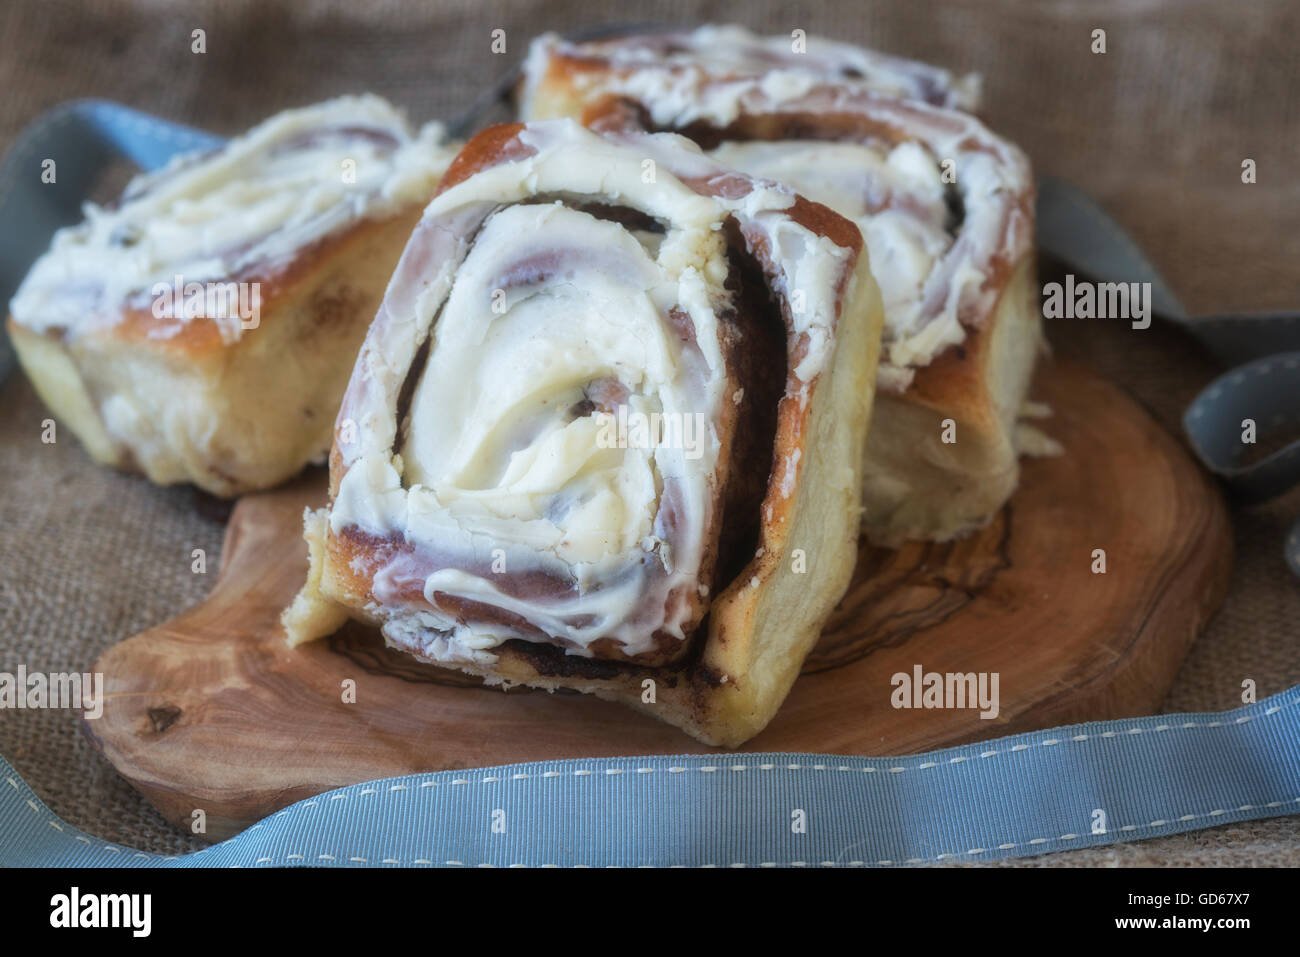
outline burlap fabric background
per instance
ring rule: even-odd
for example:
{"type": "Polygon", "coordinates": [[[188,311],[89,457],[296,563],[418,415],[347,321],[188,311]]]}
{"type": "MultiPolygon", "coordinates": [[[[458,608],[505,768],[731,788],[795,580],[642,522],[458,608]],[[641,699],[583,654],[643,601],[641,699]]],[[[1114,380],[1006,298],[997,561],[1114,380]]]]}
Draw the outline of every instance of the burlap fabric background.
{"type": "MultiPolygon", "coordinates": [[[[1295,237],[1300,184],[1293,174],[1300,129],[1300,63],[1294,50],[1300,11],[1293,2],[975,2],[826,3],[642,2],[602,10],[593,2],[518,3],[460,0],[424,5],[371,2],[72,3],[8,0],[0,6],[0,148],[40,112],[72,97],[100,95],[219,132],[236,132],[276,110],[346,92],[373,90],[407,107],[417,120],[452,114],[519,56],[531,34],[609,20],[693,23],[740,18],[753,27],[784,34],[797,27],[984,74],[989,124],[1025,147],[1038,168],[1086,187],[1134,234],[1193,312],[1300,306],[1295,237]],[[1089,52],[1090,31],[1099,26],[1109,33],[1106,55],[1089,52]],[[1247,157],[1257,160],[1258,184],[1242,185],[1239,164],[1247,157]],[[507,30],[507,56],[490,54],[489,32],[507,30]],[[190,54],[190,31],[207,30],[207,54],[190,54]]],[[[43,410],[20,373],[0,386],[0,670],[83,671],[108,645],[168,618],[203,597],[211,581],[190,571],[191,548],[219,553],[224,510],[186,488],[162,489],[94,467],[70,436],[49,447],[38,441],[43,410]]],[[[1237,561],[1231,596],[1184,664],[1165,707],[1172,712],[1236,707],[1243,678],[1254,678],[1263,696],[1300,682],[1300,584],[1288,576],[1280,556],[1283,530],[1300,511],[1300,494],[1261,507],[1235,510],[1237,561]]],[[[58,814],[104,838],[158,853],[198,847],[169,828],[84,742],[71,711],[0,712],[0,749],[58,814]]],[[[1133,332],[1118,324],[1061,324],[1050,330],[1058,352],[1084,358],[1137,395],[1169,429],[1177,431],[1180,410],[1216,368],[1170,328],[1133,332]]],[[[1287,818],[1102,849],[1031,858],[1030,865],[1193,864],[1300,864],[1300,818],[1287,818]]]]}

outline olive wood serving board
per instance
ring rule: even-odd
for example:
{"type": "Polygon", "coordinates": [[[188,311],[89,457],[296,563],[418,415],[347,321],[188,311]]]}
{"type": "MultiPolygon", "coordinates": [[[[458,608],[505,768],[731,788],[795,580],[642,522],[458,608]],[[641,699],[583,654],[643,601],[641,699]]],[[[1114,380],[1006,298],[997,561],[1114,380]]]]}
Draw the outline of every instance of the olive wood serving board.
{"type": "MultiPolygon", "coordinates": [[[[1021,488],[987,529],[957,544],[909,544],[897,551],[861,546],[855,578],[784,706],[769,727],[742,750],[872,755],[903,754],[1071,722],[1148,714],[1157,711],[1188,648],[1225,595],[1231,564],[1231,534],[1222,495],[1176,441],[1125,393],[1079,365],[1053,361],[1041,368],[1034,394],[1055,410],[1040,426],[1067,448],[1064,457],[1025,460],[1021,488]],[[996,719],[982,719],[977,709],[893,708],[894,674],[926,672],[998,672],[1000,708],[996,719]],[[1094,549],[1105,549],[1106,573],[1095,573],[1094,549]]],[[[305,577],[306,549],[300,535],[303,508],[324,503],[326,478],[319,470],[282,489],[243,497],[230,516],[217,583],[206,601],[178,617],[110,648],[93,667],[105,675],[105,712],[82,727],[108,760],[170,820],[188,829],[193,809],[204,809],[209,839],[228,835],[293,802],[348,783],[424,771],[479,767],[530,760],[709,751],[682,732],[636,712],[585,695],[516,689],[504,692],[387,650],[377,633],[356,624],[311,645],[291,650],[279,634],[278,617],[305,577]],[[355,703],[343,700],[346,680],[355,681],[355,703]]]]}

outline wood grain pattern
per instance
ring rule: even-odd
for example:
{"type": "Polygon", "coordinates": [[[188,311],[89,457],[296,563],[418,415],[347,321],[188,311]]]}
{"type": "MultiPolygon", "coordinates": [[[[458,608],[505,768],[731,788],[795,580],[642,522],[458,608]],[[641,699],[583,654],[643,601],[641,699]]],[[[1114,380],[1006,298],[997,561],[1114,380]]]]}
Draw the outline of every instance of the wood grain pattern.
{"type": "MultiPolygon", "coordinates": [[[[1221,494],[1174,440],[1125,394],[1079,366],[1054,362],[1040,373],[1035,395],[1056,409],[1044,428],[1067,447],[1064,458],[1026,461],[1021,487],[1008,507],[980,534],[951,545],[912,544],[896,551],[862,547],[856,577],[780,714],[745,750],[804,751],[867,755],[902,754],[1064,723],[1151,713],[1159,708],[1182,657],[1225,593],[1231,562],[1231,538],[1221,494]],[[976,710],[893,709],[891,676],[918,666],[937,672],[998,672],[1001,714],[982,721],[976,710]],[[1106,549],[1107,573],[1092,573],[1094,548],[1106,549]]],[[[201,606],[108,650],[95,665],[107,681],[104,715],[82,726],[108,759],[171,820],[187,828],[193,808],[205,809],[210,838],[221,838],[298,799],[358,781],[421,771],[477,767],[536,759],[708,751],[681,732],[632,711],[579,694],[486,689],[472,679],[416,662],[385,648],[376,633],[352,624],[328,640],[292,651],[277,634],[278,616],[304,578],[301,510],[324,501],[325,476],[319,471],[286,488],[243,498],[230,519],[217,586],[201,606]],[[343,680],[356,681],[356,703],[343,703],[343,680]]]]}

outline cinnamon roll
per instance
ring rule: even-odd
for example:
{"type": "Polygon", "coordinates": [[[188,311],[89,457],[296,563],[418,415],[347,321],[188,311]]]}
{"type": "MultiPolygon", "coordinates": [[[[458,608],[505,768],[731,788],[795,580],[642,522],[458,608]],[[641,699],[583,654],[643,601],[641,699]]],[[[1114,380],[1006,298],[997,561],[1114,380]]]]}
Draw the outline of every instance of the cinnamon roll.
{"type": "Polygon", "coordinates": [[[763,727],[779,707],[829,612],[847,586],[854,561],[861,460],[883,314],[860,234],[850,221],[786,188],[723,168],[679,136],[630,132],[603,136],[562,120],[490,127],[467,144],[412,235],[359,355],[336,423],[328,507],[305,516],[312,566],[306,586],[282,619],[292,644],[330,632],[349,616],[378,625],[388,643],[419,658],[506,685],[576,689],[639,707],[711,744],[738,745],[763,727]]]}
{"type": "Polygon", "coordinates": [[[598,127],[679,131],[709,150],[714,159],[753,175],[775,179],[853,219],[864,235],[886,310],[878,394],[864,462],[864,529],[875,542],[892,545],[911,538],[950,540],[985,524],[1007,500],[1018,482],[1017,422],[1042,343],[1035,288],[1032,172],[1023,154],[968,113],[950,109],[955,97],[934,96],[933,85],[910,89],[834,79],[835,56],[822,63],[808,53],[809,68],[790,81],[739,73],[703,42],[661,61],[644,56],[642,37],[596,44],[591,55],[543,39],[529,55],[525,117],[567,111],[598,127]]]}
{"type": "Polygon", "coordinates": [[[358,348],[405,242],[454,154],[434,124],[416,133],[397,110],[376,96],[347,97],[276,115],[212,154],[181,156],[163,169],[133,180],[116,204],[87,207],[84,223],[58,231],[49,250],[34,264],[11,303],[9,330],[21,363],[58,422],[76,434],[96,461],[140,472],[156,483],[190,482],[223,497],[275,485],[328,451],[333,420],[358,348]]]}

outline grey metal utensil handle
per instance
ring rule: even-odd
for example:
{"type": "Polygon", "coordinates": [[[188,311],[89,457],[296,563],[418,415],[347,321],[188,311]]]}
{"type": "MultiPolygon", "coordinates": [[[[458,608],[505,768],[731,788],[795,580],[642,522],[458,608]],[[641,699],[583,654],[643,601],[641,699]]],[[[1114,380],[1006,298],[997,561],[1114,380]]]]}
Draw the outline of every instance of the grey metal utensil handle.
{"type": "MultiPolygon", "coordinates": [[[[1194,453],[1242,502],[1255,503],[1277,496],[1300,484],[1300,439],[1257,459],[1248,461],[1249,450],[1300,427],[1300,312],[1275,312],[1190,317],[1149,260],[1123,229],[1083,192],[1057,179],[1040,179],[1038,209],[1038,245],[1070,266],[1103,282],[1150,282],[1154,311],[1179,326],[1230,370],[1209,384],[1188,407],[1182,423],[1194,453]]],[[[1283,551],[1290,568],[1300,576],[1300,525],[1298,521],[1288,532],[1283,551]]]]}

